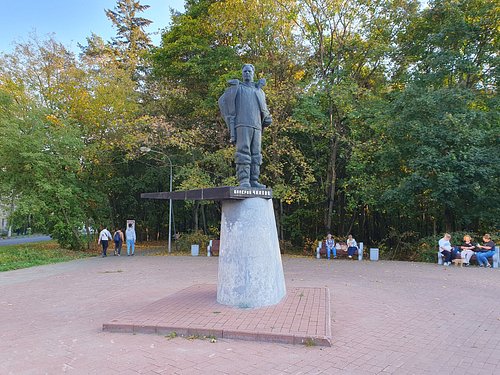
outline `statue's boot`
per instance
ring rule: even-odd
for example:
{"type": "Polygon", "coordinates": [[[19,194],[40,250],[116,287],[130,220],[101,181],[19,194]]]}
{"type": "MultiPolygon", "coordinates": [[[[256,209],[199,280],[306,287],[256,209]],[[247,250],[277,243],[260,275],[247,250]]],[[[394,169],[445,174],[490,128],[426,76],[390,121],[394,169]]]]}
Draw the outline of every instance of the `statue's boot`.
{"type": "Polygon", "coordinates": [[[237,177],[239,181],[239,186],[242,187],[247,187],[247,188],[251,187],[250,182],[250,165],[248,164],[236,164],[236,167],[237,177]]]}
{"type": "Polygon", "coordinates": [[[250,184],[252,187],[259,188],[266,188],[266,185],[259,183],[258,181],[260,174],[260,165],[256,164],[251,164],[250,169],[250,184]]]}

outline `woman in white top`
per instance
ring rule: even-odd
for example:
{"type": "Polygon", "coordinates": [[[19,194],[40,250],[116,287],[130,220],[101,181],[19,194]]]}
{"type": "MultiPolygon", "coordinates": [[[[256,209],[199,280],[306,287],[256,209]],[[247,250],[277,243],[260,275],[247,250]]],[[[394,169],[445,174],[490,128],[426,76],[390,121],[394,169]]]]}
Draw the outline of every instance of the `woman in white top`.
{"type": "Polygon", "coordinates": [[[350,233],[348,236],[347,243],[348,249],[348,257],[352,259],[354,254],[358,248],[357,245],[357,243],[350,233]]]}

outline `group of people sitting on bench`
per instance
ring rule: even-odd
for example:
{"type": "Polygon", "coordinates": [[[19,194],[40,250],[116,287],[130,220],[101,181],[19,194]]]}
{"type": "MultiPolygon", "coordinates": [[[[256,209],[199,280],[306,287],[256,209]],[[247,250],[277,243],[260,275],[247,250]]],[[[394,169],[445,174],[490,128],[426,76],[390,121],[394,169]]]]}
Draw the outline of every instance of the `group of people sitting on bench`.
{"type": "Polygon", "coordinates": [[[443,258],[443,263],[445,266],[449,266],[453,259],[463,259],[464,266],[469,266],[471,258],[475,255],[479,267],[483,267],[490,268],[491,266],[487,259],[495,254],[495,243],[489,234],[485,234],[483,237],[483,244],[473,243],[470,235],[464,235],[462,244],[458,246],[452,246],[450,241],[452,236],[446,232],[443,237],[439,241],[439,251],[443,258]]]}
{"type": "MultiPolygon", "coordinates": [[[[334,259],[338,258],[337,257],[337,250],[341,250],[341,244],[338,242],[336,243],[330,232],[329,234],[328,232],[325,244],[327,259],[330,259],[330,255],[332,254],[334,259]]],[[[358,249],[357,241],[351,236],[353,235],[348,235],[347,242],[346,240],[348,258],[352,259],[354,255],[358,249]]]]}

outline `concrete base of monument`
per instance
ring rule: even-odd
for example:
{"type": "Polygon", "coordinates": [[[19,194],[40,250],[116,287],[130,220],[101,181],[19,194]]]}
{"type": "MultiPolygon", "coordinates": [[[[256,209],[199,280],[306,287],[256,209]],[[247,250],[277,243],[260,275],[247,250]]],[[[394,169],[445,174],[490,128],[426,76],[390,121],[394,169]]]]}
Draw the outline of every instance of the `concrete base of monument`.
{"type": "Polygon", "coordinates": [[[256,308],[278,304],[286,294],[286,290],[282,264],[272,200],[259,198],[248,198],[243,200],[223,200],[222,205],[222,210],[217,291],[217,302],[224,305],[242,308],[256,308]]]}

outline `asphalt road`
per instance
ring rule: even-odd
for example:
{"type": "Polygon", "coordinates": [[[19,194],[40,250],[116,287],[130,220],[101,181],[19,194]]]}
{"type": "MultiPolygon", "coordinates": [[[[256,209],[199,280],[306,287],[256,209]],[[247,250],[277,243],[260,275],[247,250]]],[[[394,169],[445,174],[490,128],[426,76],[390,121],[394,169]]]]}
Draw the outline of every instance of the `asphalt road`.
{"type": "Polygon", "coordinates": [[[35,236],[23,237],[17,237],[6,239],[0,239],[0,246],[11,245],[26,243],[37,242],[47,241],[51,239],[51,237],[46,235],[33,235],[35,236]]]}

